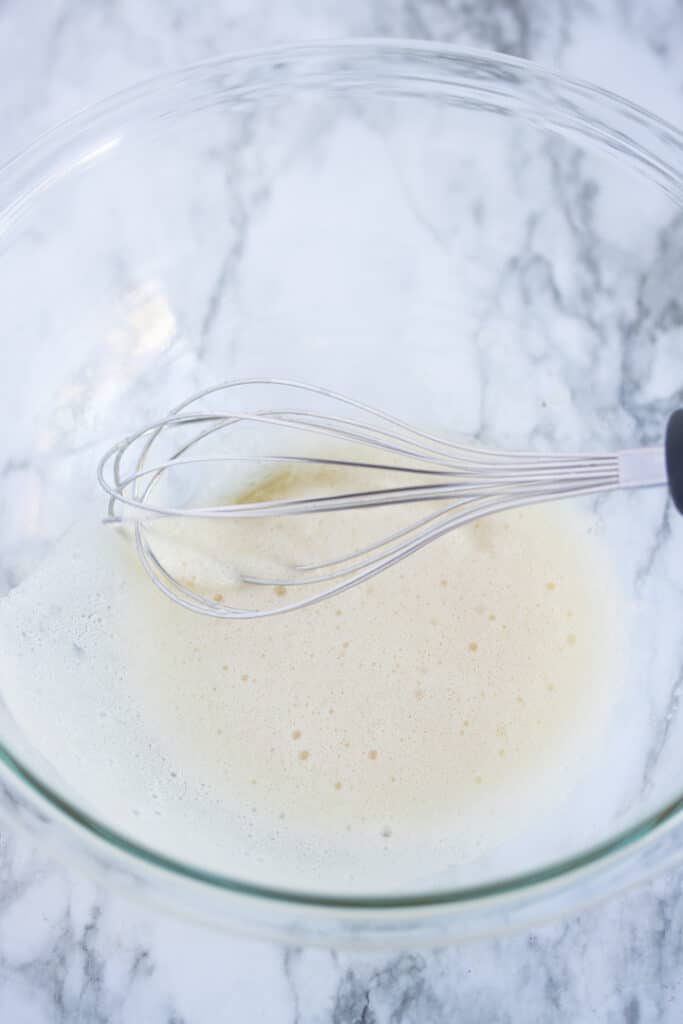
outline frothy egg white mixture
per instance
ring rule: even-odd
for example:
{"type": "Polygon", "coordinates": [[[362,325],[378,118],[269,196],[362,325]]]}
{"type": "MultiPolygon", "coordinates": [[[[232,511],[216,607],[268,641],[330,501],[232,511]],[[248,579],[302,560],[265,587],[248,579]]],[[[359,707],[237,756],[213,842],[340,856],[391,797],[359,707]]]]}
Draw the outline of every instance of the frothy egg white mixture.
{"type": "MultiPolygon", "coordinates": [[[[301,611],[257,621],[221,621],[188,613],[157,592],[135,560],[130,539],[96,523],[73,530],[40,570],[14,590],[0,605],[3,693],[7,706],[55,784],[109,825],[152,847],[215,871],[271,884],[332,888],[337,891],[406,888],[504,848],[558,804],[580,777],[609,720],[616,684],[617,602],[606,556],[583,518],[564,507],[545,506],[502,513],[454,531],[363,586],[301,611]]],[[[194,522],[186,546],[170,533],[165,544],[178,543],[186,569],[193,549],[204,572],[209,556],[215,569],[209,591],[232,603],[242,587],[234,570],[240,558],[265,558],[271,541],[298,543],[312,560],[357,546],[358,516],[327,515],[313,524],[304,517],[260,521],[257,545],[254,524],[239,519],[221,542],[213,526],[194,522]]],[[[406,509],[373,510],[386,534],[404,524],[406,509]]],[[[303,483],[293,478],[287,493],[302,493],[303,483]]]]}

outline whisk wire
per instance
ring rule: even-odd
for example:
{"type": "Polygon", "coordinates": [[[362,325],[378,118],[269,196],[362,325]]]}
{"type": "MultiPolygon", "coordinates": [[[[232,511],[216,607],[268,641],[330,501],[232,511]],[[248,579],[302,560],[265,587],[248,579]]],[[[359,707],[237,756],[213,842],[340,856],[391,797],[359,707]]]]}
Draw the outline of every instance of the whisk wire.
{"type": "Polygon", "coordinates": [[[255,618],[301,608],[341,593],[392,566],[452,530],[480,518],[533,503],[602,493],[621,487],[666,483],[662,449],[644,449],[628,453],[552,453],[498,450],[438,437],[359,401],[320,386],[273,378],[246,378],[203,389],[174,408],[170,414],[125,437],[103,455],[96,473],[108,500],[106,522],[132,523],[137,553],[144,568],[159,589],[178,604],[199,613],[229,619],[255,618]],[[148,528],[152,519],[247,519],[353,511],[428,502],[442,506],[383,536],[323,560],[292,565],[282,576],[241,572],[240,583],[258,588],[313,588],[313,592],[265,607],[238,607],[210,598],[177,577],[156,551],[148,528]],[[172,474],[222,468],[263,470],[265,466],[319,468],[338,482],[338,492],[218,503],[154,501],[158,486],[172,474]],[[320,400],[352,411],[347,415],[305,407],[263,405],[214,412],[204,406],[213,399],[248,393],[254,387],[286,390],[308,404],[320,400]],[[322,438],[337,449],[328,455],[294,451],[248,450],[244,443],[245,431],[252,444],[274,435],[289,440],[322,438]],[[343,487],[349,472],[355,485],[367,474],[368,487],[343,487]],[[218,451],[199,452],[207,442],[219,444],[218,451]]]}

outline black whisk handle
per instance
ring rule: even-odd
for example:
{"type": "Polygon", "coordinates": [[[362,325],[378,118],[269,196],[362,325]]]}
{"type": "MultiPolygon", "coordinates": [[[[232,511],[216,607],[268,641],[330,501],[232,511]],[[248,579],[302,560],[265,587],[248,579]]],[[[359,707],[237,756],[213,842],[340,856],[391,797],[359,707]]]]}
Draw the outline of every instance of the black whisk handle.
{"type": "Polygon", "coordinates": [[[666,468],[670,493],[677,510],[683,514],[683,409],[678,409],[670,416],[667,426],[665,441],[665,456],[666,468]]]}

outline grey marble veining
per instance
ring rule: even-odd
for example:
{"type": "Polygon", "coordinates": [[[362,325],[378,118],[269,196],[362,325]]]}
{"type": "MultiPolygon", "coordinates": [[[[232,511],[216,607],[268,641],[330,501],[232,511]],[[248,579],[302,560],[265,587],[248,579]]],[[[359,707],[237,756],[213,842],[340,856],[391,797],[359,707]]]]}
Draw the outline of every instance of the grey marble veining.
{"type": "Polygon", "coordinates": [[[18,1024],[47,1021],[170,1022],[263,1020],[269,1024],[391,1024],[398,1021],[416,1024],[462,1021],[605,1022],[678,1021],[683,1011],[679,969],[683,938],[683,907],[679,873],[585,912],[581,916],[528,933],[434,951],[356,955],[309,949],[283,949],[272,945],[227,938],[135,908],[52,865],[14,839],[4,839],[2,849],[3,898],[0,907],[0,1019],[18,1024]]]}
{"type": "MultiPolygon", "coordinates": [[[[676,871],[568,919],[525,933],[433,951],[356,955],[232,939],[132,905],[35,849],[19,830],[3,825],[0,843],[0,1021],[15,1024],[73,1022],[194,1024],[258,1020],[268,1024],[403,1024],[557,1022],[676,1022],[683,1019],[683,984],[680,977],[683,936],[682,871],[676,871]]],[[[486,47],[535,59],[607,86],[683,125],[683,9],[677,0],[582,2],[427,0],[326,0],[313,4],[300,0],[234,0],[197,6],[184,2],[88,4],[82,0],[22,3],[10,0],[0,6],[0,65],[3,69],[0,160],[8,157],[38,133],[79,108],[140,78],[224,51],[298,39],[369,35],[412,36],[486,47]]],[[[681,276],[681,219],[672,219],[661,233],[648,275],[622,270],[632,290],[604,278],[592,255],[598,240],[590,170],[559,144],[546,154],[549,180],[580,270],[570,289],[559,290],[543,257],[544,235],[554,224],[523,223],[514,249],[519,282],[547,295],[550,307],[568,319],[588,323],[601,340],[576,367],[577,381],[588,367],[605,388],[606,406],[614,379],[632,423],[608,423],[612,437],[636,423],[644,441],[656,438],[659,419],[675,392],[661,367],[646,354],[612,372],[618,343],[610,333],[607,303],[620,302],[622,330],[645,334],[681,327],[681,310],[667,301],[662,282],[681,276]]],[[[207,285],[199,331],[209,349],[218,327],[230,268],[239,257],[240,230],[225,251],[215,253],[215,274],[207,285]]],[[[495,428],[495,401],[483,394],[472,414],[471,429],[484,435],[495,428]]],[[[643,573],[670,540],[667,516],[655,521],[654,542],[636,571],[643,573]]],[[[268,195],[267,168],[234,206],[245,214],[268,195]]],[[[510,285],[503,265],[495,300],[513,310],[521,291],[510,285]]],[[[671,756],[665,731],[651,748],[646,774],[661,756],[671,756]]],[[[416,211],[437,245],[443,229],[422,206],[416,211]]],[[[677,703],[681,681],[673,680],[662,698],[677,703]]],[[[487,304],[479,312],[479,337],[487,341],[487,304]]]]}

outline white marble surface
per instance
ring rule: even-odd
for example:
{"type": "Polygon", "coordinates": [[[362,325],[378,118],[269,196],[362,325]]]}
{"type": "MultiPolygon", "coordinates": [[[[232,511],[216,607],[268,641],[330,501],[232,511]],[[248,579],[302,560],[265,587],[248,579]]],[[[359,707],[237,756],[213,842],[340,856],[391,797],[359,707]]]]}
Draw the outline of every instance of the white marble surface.
{"type": "MultiPolygon", "coordinates": [[[[283,948],[224,937],[136,908],[49,859],[17,833],[4,828],[0,844],[0,1021],[12,1024],[45,1024],[56,1021],[192,1024],[240,1021],[353,1024],[469,1022],[676,1022],[683,1019],[681,870],[567,920],[528,934],[462,945],[438,952],[359,955],[283,948]]],[[[412,36],[479,45],[537,59],[618,91],[683,124],[683,8],[677,0],[580,2],[425,0],[291,0],[231,0],[194,6],[185,0],[102,3],[6,0],[0,7],[0,66],[4,75],[0,99],[0,159],[6,158],[40,132],[77,109],[144,76],[229,50],[297,39],[368,35],[412,36]]]]}

